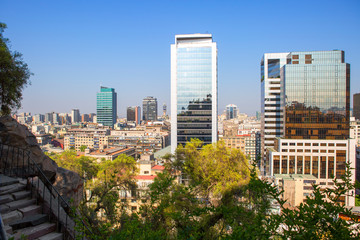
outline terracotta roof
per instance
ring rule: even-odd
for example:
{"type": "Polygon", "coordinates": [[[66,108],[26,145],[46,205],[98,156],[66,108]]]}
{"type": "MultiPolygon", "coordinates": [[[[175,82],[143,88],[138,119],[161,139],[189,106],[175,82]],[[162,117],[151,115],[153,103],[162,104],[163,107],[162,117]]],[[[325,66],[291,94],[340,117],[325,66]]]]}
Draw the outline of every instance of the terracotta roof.
{"type": "Polygon", "coordinates": [[[163,170],[166,168],[164,166],[160,165],[156,165],[151,168],[154,170],[163,170]]]}
{"type": "Polygon", "coordinates": [[[157,175],[138,175],[134,177],[136,178],[134,179],[141,180],[154,180],[156,176],[157,175]]]}

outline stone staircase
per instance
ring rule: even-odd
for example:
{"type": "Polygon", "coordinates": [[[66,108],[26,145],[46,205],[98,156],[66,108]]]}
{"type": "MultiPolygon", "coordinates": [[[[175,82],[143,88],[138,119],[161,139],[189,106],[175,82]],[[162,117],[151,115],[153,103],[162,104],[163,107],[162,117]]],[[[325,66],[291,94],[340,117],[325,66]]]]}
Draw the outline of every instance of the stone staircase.
{"type": "Polygon", "coordinates": [[[0,212],[2,221],[4,225],[4,229],[9,239],[25,239],[30,240],[34,239],[49,240],[59,240],[64,239],[63,233],[57,232],[57,224],[50,221],[50,215],[43,203],[42,203],[34,196],[37,194],[31,192],[29,189],[30,184],[28,184],[26,179],[8,177],[0,173],[0,212]]]}

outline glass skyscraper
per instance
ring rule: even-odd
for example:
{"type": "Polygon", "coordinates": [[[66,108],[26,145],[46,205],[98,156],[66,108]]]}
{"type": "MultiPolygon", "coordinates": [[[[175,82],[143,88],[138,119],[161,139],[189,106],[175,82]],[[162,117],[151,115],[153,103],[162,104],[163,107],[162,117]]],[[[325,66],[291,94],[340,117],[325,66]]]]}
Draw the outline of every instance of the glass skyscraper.
{"type": "Polygon", "coordinates": [[[116,123],[117,113],[117,94],[114,89],[114,88],[101,87],[99,93],[97,93],[97,123],[113,128],[114,124],[116,123]]]}
{"type": "Polygon", "coordinates": [[[333,51],[291,52],[287,58],[287,63],[281,71],[284,86],[285,118],[285,138],[294,139],[349,139],[350,91],[350,65],[344,62],[344,51],[335,50],[333,51]]]}
{"type": "Polygon", "coordinates": [[[175,35],[175,44],[171,44],[171,150],[173,154],[178,144],[184,144],[194,138],[202,140],[206,145],[217,141],[217,48],[216,43],[212,41],[212,34],[187,34],[185,35],[175,35]]]}

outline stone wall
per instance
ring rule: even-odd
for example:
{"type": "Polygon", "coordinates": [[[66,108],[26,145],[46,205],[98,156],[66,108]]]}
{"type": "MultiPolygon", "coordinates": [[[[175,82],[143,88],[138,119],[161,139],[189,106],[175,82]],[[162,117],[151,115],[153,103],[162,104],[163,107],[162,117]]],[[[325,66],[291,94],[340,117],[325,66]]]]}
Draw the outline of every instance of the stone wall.
{"type": "Polygon", "coordinates": [[[0,148],[0,168],[4,168],[4,166],[11,166],[22,167],[27,165],[27,154],[29,151],[29,156],[35,163],[39,165],[47,177],[57,189],[64,198],[68,199],[74,199],[73,203],[76,205],[80,203],[82,197],[83,187],[83,181],[78,174],[69,170],[58,167],[58,166],[53,160],[43,153],[36,140],[36,137],[29,131],[27,127],[17,122],[16,120],[9,116],[0,117],[0,143],[2,144],[0,148]],[[26,151],[19,150],[17,148],[25,150],[26,151]],[[12,147],[18,147],[16,148],[11,148],[12,147]]]}

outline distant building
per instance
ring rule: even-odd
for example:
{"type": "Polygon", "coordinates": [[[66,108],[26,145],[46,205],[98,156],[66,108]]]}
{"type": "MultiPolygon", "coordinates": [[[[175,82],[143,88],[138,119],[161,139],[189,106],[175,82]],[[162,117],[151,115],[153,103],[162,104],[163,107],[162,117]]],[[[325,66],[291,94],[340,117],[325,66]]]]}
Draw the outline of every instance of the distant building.
{"type": "Polygon", "coordinates": [[[163,107],[163,116],[166,116],[167,110],[167,106],[164,102],[163,107]]]}
{"type": "Polygon", "coordinates": [[[353,116],[356,118],[354,119],[360,120],[360,93],[357,93],[353,95],[353,116]]]}
{"type": "Polygon", "coordinates": [[[80,113],[79,109],[72,109],[71,114],[71,123],[79,123],[81,119],[80,117],[80,113]]]}
{"type": "Polygon", "coordinates": [[[237,106],[233,104],[230,104],[226,106],[226,118],[227,120],[237,118],[238,112],[238,108],[237,106]]]}
{"type": "Polygon", "coordinates": [[[33,122],[36,123],[40,123],[44,122],[45,118],[45,116],[41,114],[38,114],[33,117],[33,122]]]}
{"type": "Polygon", "coordinates": [[[102,126],[107,126],[113,128],[114,124],[116,123],[117,117],[117,94],[114,89],[114,88],[101,87],[99,93],[97,93],[97,123],[102,124],[104,125],[102,126]]]}
{"type": "Polygon", "coordinates": [[[204,144],[210,144],[216,142],[218,137],[217,118],[218,117],[217,106],[217,43],[213,42],[211,34],[185,34],[175,36],[175,44],[171,44],[171,152],[174,153],[178,144],[184,145],[193,138],[201,139],[204,144]]]}
{"type": "Polygon", "coordinates": [[[53,114],[51,113],[46,113],[45,116],[45,120],[44,118],[45,122],[46,123],[52,123],[53,121],[53,114]]]}
{"type": "Polygon", "coordinates": [[[153,97],[149,96],[143,99],[143,120],[146,121],[156,121],[157,119],[158,112],[157,111],[158,106],[157,105],[157,99],[153,97]]]}
{"type": "Polygon", "coordinates": [[[60,121],[59,114],[54,112],[51,114],[53,115],[52,120],[53,118],[53,123],[55,124],[59,124],[60,121]]]}
{"type": "Polygon", "coordinates": [[[139,106],[131,106],[133,107],[128,107],[127,110],[127,121],[130,122],[135,122],[136,124],[140,124],[141,119],[140,115],[141,117],[141,110],[139,106]]]}
{"type": "Polygon", "coordinates": [[[90,122],[89,114],[82,114],[81,118],[81,122],[90,122]]]}

